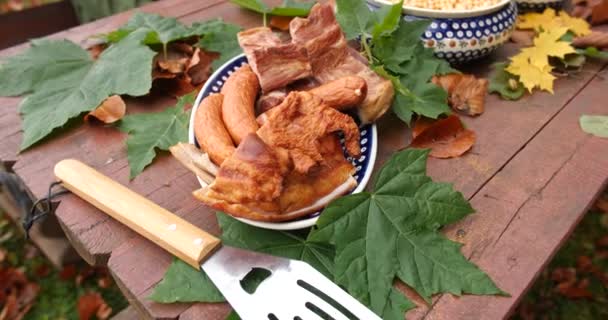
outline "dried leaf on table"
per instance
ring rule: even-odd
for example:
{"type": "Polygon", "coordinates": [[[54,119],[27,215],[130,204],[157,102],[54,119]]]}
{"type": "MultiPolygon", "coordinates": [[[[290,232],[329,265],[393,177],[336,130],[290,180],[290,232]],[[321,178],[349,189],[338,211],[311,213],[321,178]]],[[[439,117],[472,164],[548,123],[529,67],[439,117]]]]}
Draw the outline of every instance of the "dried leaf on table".
{"type": "Polygon", "coordinates": [[[104,43],[98,43],[88,48],[87,50],[93,60],[97,60],[99,56],[108,46],[108,44],[104,43]]]}
{"type": "MultiPolygon", "coordinates": [[[[437,158],[448,158],[459,157],[472,148],[476,139],[475,133],[471,130],[464,128],[459,117],[454,114],[444,119],[438,120],[416,136],[409,147],[425,149],[431,149],[430,156],[437,158]]],[[[422,122],[421,125],[427,126],[427,122],[422,122]]],[[[415,132],[420,132],[420,129],[414,129],[415,132]]],[[[419,125],[415,124],[414,128],[419,125]]]]}
{"type": "Polygon", "coordinates": [[[592,25],[596,25],[608,22],[608,0],[572,0],[573,7],[572,12],[573,16],[589,20],[592,25]]]}
{"type": "Polygon", "coordinates": [[[40,289],[37,284],[29,281],[21,271],[13,268],[2,268],[0,271],[0,304],[2,307],[0,310],[0,319],[5,320],[20,320],[29,311],[38,295],[40,289]]]}
{"type": "Polygon", "coordinates": [[[174,64],[168,63],[161,66],[160,59],[158,66],[153,70],[154,87],[166,93],[175,97],[180,97],[200,88],[210,76],[212,63],[220,55],[216,53],[210,53],[198,48],[189,47],[192,51],[189,55],[186,63],[182,68],[181,64],[174,64]],[[175,73],[168,69],[164,69],[164,67],[171,67],[173,71],[182,70],[179,72],[175,73]]]}
{"type": "Polygon", "coordinates": [[[515,43],[524,46],[529,46],[533,45],[533,40],[535,33],[534,31],[528,30],[514,30],[511,36],[510,40],[515,43]]]}
{"type": "Polygon", "coordinates": [[[562,59],[568,54],[576,53],[573,47],[567,41],[561,41],[561,39],[568,31],[566,27],[562,27],[541,32],[534,40],[534,46],[522,49],[520,53],[510,58],[511,62],[505,69],[508,73],[519,77],[519,80],[529,92],[536,88],[553,93],[553,83],[556,77],[551,74],[553,68],[549,63],[549,57],[553,57],[562,59]]]}
{"type": "Polygon", "coordinates": [[[432,78],[432,82],[448,91],[448,104],[454,109],[471,116],[479,115],[484,112],[485,101],[488,85],[488,81],[485,79],[479,79],[472,75],[460,74],[447,74],[449,75],[435,76],[432,78]]]}
{"type": "Polygon", "coordinates": [[[608,32],[593,31],[591,34],[584,36],[580,37],[576,37],[572,42],[572,46],[579,48],[594,47],[600,49],[608,49],[608,32]]]}
{"type": "Polygon", "coordinates": [[[190,77],[192,85],[199,85],[205,82],[209,77],[211,73],[211,67],[214,60],[218,59],[219,55],[218,53],[207,52],[207,51],[197,48],[196,48],[189,65],[186,69],[186,73],[189,78],[190,77]]]}
{"type": "Polygon", "coordinates": [[[113,123],[123,118],[126,112],[126,105],[122,98],[118,95],[113,95],[108,98],[101,103],[98,107],[89,113],[84,117],[85,121],[89,121],[91,117],[95,118],[104,123],[108,124],[113,123]]]}
{"type": "Polygon", "coordinates": [[[77,307],[79,316],[79,320],[87,320],[95,318],[99,320],[103,320],[108,319],[112,311],[112,310],[98,292],[93,292],[80,296],[78,300],[77,307]]]}
{"type": "Polygon", "coordinates": [[[578,36],[582,36],[590,33],[591,32],[589,24],[585,20],[578,18],[569,16],[565,11],[560,11],[559,16],[553,8],[547,8],[543,13],[527,13],[520,16],[518,20],[517,27],[519,29],[532,29],[537,32],[544,31],[546,32],[554,29],[565,28],[578,36]]]}
{"type": "Polygon", "coordinates": [[[167,48],[166,52],[161,52],[156,55],[154,59],[154,65],[162,70],[172,73],[178,74],[184,72],[186,68],[189,63],[194,51],[191,45],[183,43],[171,43],[167,48]]]}
{"type": "Polygon", "coordinates": [[[293,17],[279,16],[273,16],[270,20],[270,27],[283,31],[288,31],[289,29],[289,25],[293,17]]]}

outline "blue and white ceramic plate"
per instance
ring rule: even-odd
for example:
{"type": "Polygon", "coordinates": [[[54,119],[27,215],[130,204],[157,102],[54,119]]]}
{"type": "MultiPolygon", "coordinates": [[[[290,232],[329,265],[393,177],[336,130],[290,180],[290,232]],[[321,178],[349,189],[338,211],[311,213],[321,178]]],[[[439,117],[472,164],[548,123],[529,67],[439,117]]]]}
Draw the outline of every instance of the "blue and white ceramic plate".
{"type": "MultiPolygon", "coordinates": [[[[376,158],[377,150],[377,129],[375,124],[361,126],[360,130],[361,157],[358,159],[346,158],[355,166],[356,171],[353,177],[357,180],[358,186],[350,193],[358,193],[363,191],[371,176],[376,158]]],[[[200,103],[204,98],[213,93],[219,93],[223,85],[229,76],[236,70],[243,65],[247,63],[247,59],[243,53],[229,61],[219,68],[208,80],[198,95],[192,110],[189,129],[189,142],[198,146],[194,133],[194,116],[200,103]]],[[[245,223],[262,228],[280,230],[292,230],[301,229],[313,226],[318,219],[320,212],[318,212],[294,221],[276,223],[255,221],[241,218],[236,218],[245,223]]],[[[207,184],[199,178],[199,181],[204,188],[207,184]]]]}

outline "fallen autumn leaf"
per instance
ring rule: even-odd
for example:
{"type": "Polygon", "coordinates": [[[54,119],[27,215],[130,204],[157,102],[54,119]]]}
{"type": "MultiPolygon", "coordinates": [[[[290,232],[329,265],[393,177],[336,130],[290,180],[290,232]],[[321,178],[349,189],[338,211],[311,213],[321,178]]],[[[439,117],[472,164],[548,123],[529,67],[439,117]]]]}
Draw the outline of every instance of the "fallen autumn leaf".
{"type": "MultiPolygon", "coordinates": [[[[409,147],[425,149],[427,148],[431,149],[430,156],[437,158],[448,158],[459,157],[472,148],[476,139],[475,133],[471,130],[464,128],[458,116],[452,115],[444,119],[438,120],[424,130],[414,129],[415,132],[420,132],[413,140],[409,147]]],[[[427,123],[421,124],[427,127],[427,123]]],[[[419,124],[416,123],[414,128],[419,124]]]]}

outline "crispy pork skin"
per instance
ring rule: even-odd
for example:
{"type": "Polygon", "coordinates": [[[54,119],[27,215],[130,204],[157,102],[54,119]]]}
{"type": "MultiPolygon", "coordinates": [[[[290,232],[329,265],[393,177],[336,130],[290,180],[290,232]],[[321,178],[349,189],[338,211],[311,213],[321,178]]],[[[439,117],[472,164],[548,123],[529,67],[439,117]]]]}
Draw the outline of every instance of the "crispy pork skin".
{"type": "Polygon", "coordinates": [[[221,91],[224,97],[222,108],[222,120],[237,147],[246,136],[257,131],[258,127],[255,117],[254,107],[259,88],[259,81],[249,65],[244,65],[232,74],[226,81],[221,91]]]}
{"type": "Polygon", "coordinates": [[[219,165],[234,152],[235,148],[230,135],[226,129],[222,117],[222,110],[223,94],[212,94],[204,99],[200,104],[195,115],[194,122],[194,130],[196,138],[202,150],[209,155],[210,159],[217,165],[219,165]]]}
{"type": "Polygon", "coordinates": [[[290,25],[290,31],[293,42],[304,46],[308,52],[308,57],[311,62],[314,78],[322,83],[326,83],[348,76],[358,76],[366,80],[367,86],[367,94],[359,109],[359,118],[364,123],[374,122],[387,111],[394,97],[394,88],[390,81],[379,76],[364,63],[361,58],[353,56],[357,52],[349,52],[346,40],[334,15],[332,6],[328,4],[315,4],[307,18],[295,18],[290,25]]]}
{"type": "Polygon", "coordinates": [[[267,93],[275,89],[282,88],[288,84],[297,80],[311,76],[312,72],[307,53],[305,48],[297,43],[289,42],[284,42],[275,35],[270,28],[264,27],[259,27],[243,31],[238,34],[238,40],[240,45],[243,49],[253,70],[258,77],[263,92],[267,93]]]}
{"type": "Polygon", "coordinates": [[[357,157],[361,154],[359,142],[360,136],[358,126],[351,117],[327,106],[321,99],[307,92],[291,92],[281,104],[265,113],[266,117],[264,124],[257,132],[261,139],[267,144],[273,147],[286,149],[292,161],[296,171],[304,174],[308,173],[310,169],[323,161],[319,148],[319,140],[330,133],[343,132],[345,139],[346,149],[350,155],[357,157]]]}

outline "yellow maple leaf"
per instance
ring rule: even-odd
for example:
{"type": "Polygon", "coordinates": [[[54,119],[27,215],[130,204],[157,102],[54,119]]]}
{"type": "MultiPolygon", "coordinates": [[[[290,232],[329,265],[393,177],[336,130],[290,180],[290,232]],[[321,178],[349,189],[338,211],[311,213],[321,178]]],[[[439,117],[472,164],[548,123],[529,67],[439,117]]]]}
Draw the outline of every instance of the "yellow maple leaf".
{"type": "Polygon", "coordinates": [[[587,35],[591,33],[591,29],[589,23],[582,19],[574,17],[569,16],[565,11],[560,11],[559,17],[561,21],[563,26],[566,27],[571,31],[577,36],[583,36],[587,35]]]}
{"type": "Polygon", "coordinates": [[[543,13],[528,13],[520,16],[518,20],[517,27],[519,29],[533,29],[536,31],[546,30],[556,25],[561,25],[561,23],[558,19],[555,10],[551,8],[547,8],[543,13]]]}
{"type": "Polygon", "coordinates": [[[565,27],[576,35],[581,36],[589,34],[591,32],[590,25],[585,20],[578,18],[573,18],[565,12],[560,11],[558,16],[553,8],[548,8],[542,13],[529,13],[522,15],[518,18],[517,29],[533,29],[537,32],[545,31],[549,31],[553,29],[565,27]]]}
{"type": "Polygon", "coordinates": [[[541,69],[529,63],[525,63],[525,61],[524,62],[521,64],[511,63],[505,70],[510,73],[519,77],[519,80],[530,93],[537,87],[542,90],[545,90],[551,93],[554,93],[553,88],[553,82],[557,78],[550,73],[554,68],[548,65],[541,69]]]}
{"type": "MultiPolygon", "coordinates": [[[[560,28],[555,28],[542,32],[533,40],[534,46],[539,52],[543,53],[547,56],[557,57],[560,58],[564,58],[566,54],[574,53],[576,52],[573,47],[569,43],[564,41],[560,41],[561,37],[567,33],[568,29],[569,28],[564,27],[560,28]]],[[[537,65],[541,70],[544,66],[544,63],[543,65],[537,65]]]]}

